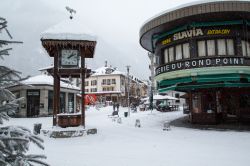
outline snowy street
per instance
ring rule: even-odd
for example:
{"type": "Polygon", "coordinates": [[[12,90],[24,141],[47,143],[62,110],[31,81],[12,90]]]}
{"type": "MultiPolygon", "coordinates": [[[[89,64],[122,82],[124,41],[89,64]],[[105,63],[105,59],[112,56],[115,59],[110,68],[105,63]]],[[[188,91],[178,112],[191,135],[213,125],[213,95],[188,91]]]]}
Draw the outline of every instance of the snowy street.
{"type": "MultiPolygon", "coordinates": [[[[123,113],[128,108],[120,108],[119,114],[122,119],[122,125],[108,117],[112,112],[112,107],[106,107],[102,108],[98,111],[94,107],[86,110],[86,128],[97,128],[97,134],[74,138],[64,138],[58,139],[41,136],[44,140],[45,150],[43,151],[32,145],[29,153],[38,154],[44,154],[48,157],[46,161],[53,166],[101,166],[99,165],[110,166],[180,166],[184,165],[191,166],[221,166],[225,165],[230,166],[245,166],[249,165],[250,159],[249,157],[250,153],[250,132],[224,131],[201,130],[195,129],[176,127],[171,126],[171,131],[163,131],[163,123],[183,116],[183,111],[163,113],[155,111],[151,112],[149,111],[133,113],[128,118],[124,118],[123,113]],[[134,125],[136,119],[140,119],[142,127],[137,129],[134,125]]],[[[52,127],[52,117],[45,118],[28,118],[12,119],[5,125],[20,125],[25,126],[33,130],[33,123],[42,123],[42,129],[52,127]]]]}

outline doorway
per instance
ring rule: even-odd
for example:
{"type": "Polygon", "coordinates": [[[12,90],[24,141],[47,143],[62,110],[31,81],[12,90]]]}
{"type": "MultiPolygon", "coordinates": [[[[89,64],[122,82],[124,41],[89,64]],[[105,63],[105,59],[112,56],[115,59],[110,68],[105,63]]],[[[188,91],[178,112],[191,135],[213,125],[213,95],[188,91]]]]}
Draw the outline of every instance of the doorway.
{"type": "Polygon", "coordinates": [[[39,114],[40,96],[40,90],[27,90],[27,117],[31,117],[38,116],[39,114]]]}

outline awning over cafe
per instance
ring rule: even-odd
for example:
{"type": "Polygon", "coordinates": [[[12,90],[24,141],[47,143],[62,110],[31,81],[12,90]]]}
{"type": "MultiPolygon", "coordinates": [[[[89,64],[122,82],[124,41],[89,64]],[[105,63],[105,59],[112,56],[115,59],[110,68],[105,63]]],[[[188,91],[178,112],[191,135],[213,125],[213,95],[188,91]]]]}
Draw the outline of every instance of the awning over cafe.
{"type": "Polygon", "coordinates": [[[203,75],[180,78],[168,80],[164,80],[159,83],[158,89],[160,93],[163,92],[171,90],[182,91],[192,90],[197,89],[209,88],[228,87],[250,87],[250,75],[244,74],[239,74],[235,73],[235,74],[212,75],[203,75]]]}

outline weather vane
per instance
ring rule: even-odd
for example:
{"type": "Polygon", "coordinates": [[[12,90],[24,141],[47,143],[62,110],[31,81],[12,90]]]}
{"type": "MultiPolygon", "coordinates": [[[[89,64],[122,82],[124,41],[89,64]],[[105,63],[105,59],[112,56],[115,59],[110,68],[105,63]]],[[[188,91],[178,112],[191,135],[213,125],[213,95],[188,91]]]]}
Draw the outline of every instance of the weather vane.
{"type": "Polygon", "coordinates": [[[73,13],[76,13],[76,10],[73,9],[67,6],[66,5],[66,10],[69,11],[70,15],[70,19],[73,19],[73,13]]]}

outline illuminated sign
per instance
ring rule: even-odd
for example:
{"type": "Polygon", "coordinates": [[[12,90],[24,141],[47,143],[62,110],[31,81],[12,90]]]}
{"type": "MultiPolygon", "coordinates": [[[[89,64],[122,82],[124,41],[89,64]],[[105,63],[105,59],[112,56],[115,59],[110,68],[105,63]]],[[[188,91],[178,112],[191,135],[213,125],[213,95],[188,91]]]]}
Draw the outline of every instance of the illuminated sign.
{"type": "Polygon", "coordinates": [[[171,36],[168,37],[161,42],[162,45],[170,44],[171,42],[183,39],[195,37],[202,36],[221,35],[229,35],[231,31],[230,29],[223,29],[219,28],[215,29],[206,29],[204,30],[199,28],[197,29],[194,28],[194,29],[184,31],[176,33],[171,36]]]}
{"type": "Polygon", "coordinates": [[[197,59],[189,60],[178,62],[166,64],[157,68],[156,69],[156,75],[157,75],[168,72],[185,69],[199,68],[204,67],[226,66],[249,66],[250,62],[249,62],[250,60],[245,59],[241,57],[212,57],[214,58],[209,58],[197,59]]]}

